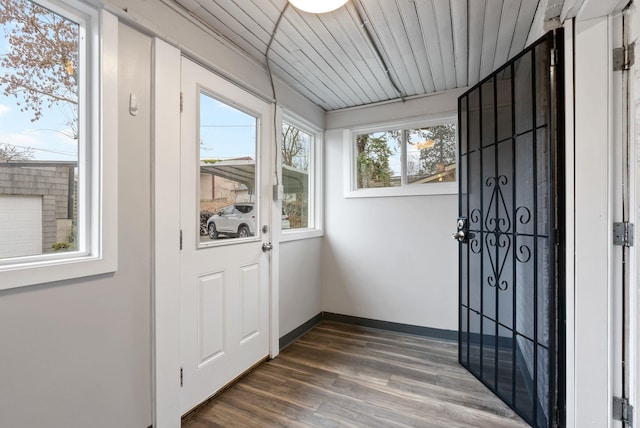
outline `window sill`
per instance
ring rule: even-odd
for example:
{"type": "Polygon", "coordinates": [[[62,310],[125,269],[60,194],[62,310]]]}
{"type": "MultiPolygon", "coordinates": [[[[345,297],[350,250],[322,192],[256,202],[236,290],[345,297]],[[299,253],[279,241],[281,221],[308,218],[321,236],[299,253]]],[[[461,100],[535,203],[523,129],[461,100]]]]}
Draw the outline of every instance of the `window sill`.
{"type": "Polygon", "coordinates": [[[280,243],[287,242],[322,237],[324,234],[323,230],[319,229],[293,229],[291,230],[282,231],[280,238],[280,243]]]}
{"type": "Polygon", "coordinates": [[[458,182],[451,182],[449,183],[444,183],[420,185],[411,185],[400,187],[374,188],[345,191],[344,197],[348,199],[353,198],[393,197],[422,196],[453,195],[458,195],[458,182]]]}
{"type": "Polygon", "coordinates": [[[17,265],[11,265],[4,267],[0,270],[0,290],[7,290],[27,286],[80,278],[112,273],[117,270],[117,263],[114,257],[90,257],[92,256],[81,257],[77,257],[63,259],[54,261],[49,260],[17,265]]]}

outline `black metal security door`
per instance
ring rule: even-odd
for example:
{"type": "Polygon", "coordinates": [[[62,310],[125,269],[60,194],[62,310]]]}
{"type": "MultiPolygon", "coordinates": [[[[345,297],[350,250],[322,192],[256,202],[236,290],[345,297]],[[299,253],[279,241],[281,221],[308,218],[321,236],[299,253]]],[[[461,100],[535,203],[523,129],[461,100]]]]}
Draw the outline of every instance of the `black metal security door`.
{"type": "Polygon", "coordinates": [[[564,352],[559,345],[563,336],[561,305],[563,289],[560,283],[562,226],[563,212],[561,176],[557,167],[562,164],[562,80],[562,32],[558,30],[548,34],[459,98],[460,174],[458,232],[460,269],[459,358],[461,363],[530,424],[537,427],[562,425],[564,395],[563,378],[564,352]]]}

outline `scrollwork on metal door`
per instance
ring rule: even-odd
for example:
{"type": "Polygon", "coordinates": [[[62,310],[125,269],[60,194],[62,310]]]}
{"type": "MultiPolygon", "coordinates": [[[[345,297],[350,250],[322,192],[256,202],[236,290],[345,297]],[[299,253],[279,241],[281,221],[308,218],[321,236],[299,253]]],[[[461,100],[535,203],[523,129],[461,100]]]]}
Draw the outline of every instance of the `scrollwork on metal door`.
{"type": "MultiPolygon", "coordinates": [[[[471,222],[475,225],[482,225],[483,229],[481,234],[484,238],[484,243],[491,267],[491,271],[487,278],[487,282],[490,287],[496,287],[502,291],[507,291],[510,285],[509,281],[502,278],[508,255],[517,238],[517,234],[512,228],[512,220],[509,215],[510,209],[506,201],[502,187],[509,185],[509,179],[504,175],[486,178],[485,185],[491,195],[489,204],[485,215],[478,209],[474,209],[471,213],[471,222]]],[[[528,244],[519,244],[515,250],[515,257],[518,263],[527,263],[531,260],[532,250],[528,244]]],[[[528,225],[532,219],[531,210],[525,206],[519,206],[514,210],[516,222],[520,225],[528,225]]],[[[471,251],[479,255],[482,250],[481,238],[475,233],[469,241],[471,251]]]]}
{"type": "Polygon", "coordinates": [[[512,245],[512,238],[509,233],[511,226],[511,220],[508,215],[508,208],[501,187],[508,184],[507,176],[501,175],[497,177],[489,177],[484,184],[487,188],[492,189],[490,201],[487,211],[489,213],[494,213],[494,215],[487,215],[484,226],[486,230],[485,237],[485,244],[491,265],[492,271],[487,278],[488,285],[491,287],[497,287],[503,291],[507,290],[509,285],[507,280],[501,280],[502,273],[507,259],[507,255],[512,245]]]}

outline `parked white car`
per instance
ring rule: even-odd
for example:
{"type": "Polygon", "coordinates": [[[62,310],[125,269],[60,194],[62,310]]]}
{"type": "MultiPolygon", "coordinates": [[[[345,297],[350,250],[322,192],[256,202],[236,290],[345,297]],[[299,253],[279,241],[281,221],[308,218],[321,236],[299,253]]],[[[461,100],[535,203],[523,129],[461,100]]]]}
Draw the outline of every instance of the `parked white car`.
{"type": "Polygon", "coordinates": [[[208,236],[212,239],[217,239],[220,235],[224,235],[238,237],[246,237],[254,235],[256,222],[255,215],[255,205],[252,203],[237,203],[222,209],[217,213],[210,217],[207,222],[207,228],[208,236]]]}

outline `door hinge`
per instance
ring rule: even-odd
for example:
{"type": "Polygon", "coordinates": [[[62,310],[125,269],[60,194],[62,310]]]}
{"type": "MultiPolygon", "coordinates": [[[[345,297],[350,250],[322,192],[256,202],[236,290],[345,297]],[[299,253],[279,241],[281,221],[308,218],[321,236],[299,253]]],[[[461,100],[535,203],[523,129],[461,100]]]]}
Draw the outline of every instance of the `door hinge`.
{"type": "Polygon", "coordinates": [[[180,386],[183,387],[183,369],[181,366],[180,371],[180,386]]]}
{"type": "Polygon", "coordinates": [[[627,426],[633,426],[633,406],[629,402],[627,398],[613,397],[613,407],[612,411],[614,420],[622,421],[627,426]]]}
{"type": "Polygon", "coordinates": [[[621,246],[629,247],[633,246],[634,242],[634,224],[627,222],[616,222],[613,226],[613,241],[614,245],[621,246]]]}
{"type": "Polygon", "coordinates": [[[180,111],[182,114],[183,110],[183,94],[181,91],[180,96],[180,111]]]}
{"type": "Polygon", "coordinates": [[[625,46],[613,49],[613,56],[612,60],[613,66],[613,71],[629,70],[635,61],[635,42],[625,46]]]}
{"type": "Polygon", "coordinates": [[[183,232],[184,231],[180,230],[179,241],[180,250],[184,249],[183,248],[183,232]]]}

